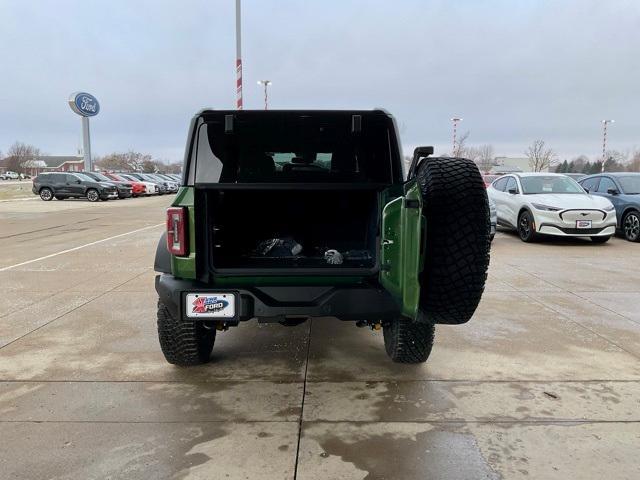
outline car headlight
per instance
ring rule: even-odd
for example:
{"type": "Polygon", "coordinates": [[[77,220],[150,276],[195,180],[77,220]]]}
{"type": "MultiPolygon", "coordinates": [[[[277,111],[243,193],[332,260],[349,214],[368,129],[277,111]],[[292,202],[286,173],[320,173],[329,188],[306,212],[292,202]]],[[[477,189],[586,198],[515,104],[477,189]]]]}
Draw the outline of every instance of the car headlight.
{"type": "Polygon", "coordinates": [[[614,210],[615,208],[612,204],[604,208],[604,210],[609,212],[614,210]]]}
{"type": "Polygon", "coordinates": [[[541,204],[532,203],[532,205],[535,209],[545,211],[551,211],[553,212],[562,210],[562,208],[554,207],[541,204]]]}

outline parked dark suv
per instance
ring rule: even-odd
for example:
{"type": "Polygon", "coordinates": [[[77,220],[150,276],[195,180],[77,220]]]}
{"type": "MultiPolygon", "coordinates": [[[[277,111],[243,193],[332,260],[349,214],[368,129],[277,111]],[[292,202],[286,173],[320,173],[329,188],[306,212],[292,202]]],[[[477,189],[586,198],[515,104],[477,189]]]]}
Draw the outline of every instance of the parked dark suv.
{"type": "Polygon", "coordinates": [[[640,242],[640,173],[628,172],[608,172],[589,176],[578,181],[590,194],[606,197],[614,206],[616,211],[618,223],[618,231],[629,241],[640,242]]]}
{"type": "Polygon", "coordinates": [[[32,190],[34,194],[39,195],[42,200],[49,201],[54,198],[61,200],[68,198],[86,198],[93,203],[100,200],[118,199],[118,192],[116,186],[111,183],[106,183],[98,182],[91,178],[79,172],[49,172],[47,173],[40,173],[37,177],[33,179],[33,186],[32,190]]]}
{"type": "Polygon", "coordinates": [[[393,117],[384,111],[204,111],[197,114],[191,123],[182,186],[167,214],[167,230],[158,244],[155,264],[158,301],[157,323],[160,345],[167,361],[183,366],[208,362],[217,333],[251,319],[294,326],[313,316],[319,321],[329,316],[382,330],[386,352],[393,361],[405,363],[425,362],[432,348],[435,324],[463,324],[472,317],[484,289],[489,259],[490,217],[485,185],[475,162],[461,158],[432,158],[433,147],[417,147],[408,174],[404,175],[402,151],[393,117]]]}
{"type": "Polygon", "coordinates": [[[98,172],[83,172],[83,174],[89,177],[98,182],[105,183],[111,183],[115,185],[117,189],[118,193],[118,198],[122,199],[126,198],[130,198],[132,195],[132,186],[130,182],[116,181],[107,177],[103,174],[98,172]]]}

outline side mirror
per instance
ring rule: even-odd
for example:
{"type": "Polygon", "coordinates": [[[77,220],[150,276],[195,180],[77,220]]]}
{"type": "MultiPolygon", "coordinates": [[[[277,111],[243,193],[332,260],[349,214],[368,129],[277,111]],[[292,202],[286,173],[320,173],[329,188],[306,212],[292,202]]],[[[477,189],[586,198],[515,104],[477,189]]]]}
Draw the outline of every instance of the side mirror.
{"type": "Polygon", "coordinates": [[[517,189],[512,187],[513,188],[508,189],[508,193],[514,195],[518,193],[517,189]]]}
{"type": "Polygon", "coordinates": [[[81,180],[76,180],[75,182],[76,184],[80,184],[81,182],[81,180]]]}
{"type": "Polygon", "coordinates": [[[618,195],[619,193],[619,191],[615,188],[611,188],[607,190],[607,193],[611,195],[618,195]]]}
{"type": "Polygon", "coordinates": [[[420,160],[433,154],[434,152],[434,146],[420,146],[415,148],[410,168],[407,176],[407,180],[414,178],[420,163],[420,160]]]}

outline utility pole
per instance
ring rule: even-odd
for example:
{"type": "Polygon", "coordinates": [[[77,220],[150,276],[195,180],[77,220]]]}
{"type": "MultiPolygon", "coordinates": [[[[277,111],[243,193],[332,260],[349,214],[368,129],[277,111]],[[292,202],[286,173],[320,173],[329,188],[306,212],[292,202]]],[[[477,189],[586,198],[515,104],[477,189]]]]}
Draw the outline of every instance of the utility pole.
{"type": "Polygon", "coordinates": [[[237,110],[243,110],[242,83],[242,70],[241,47],[241,0],[236,0],[236,73],[237,79],[236,83],[237,97],[237,110]]]}
{"type": "Polygon", "coordinates": [[[464,118],[455,117],[450,119],[453,123],[453,139],[452,156],[456,156],[456,149],[457,133],[457,129],[458,123],[462,121],[463,119],[464,118]]]}
{"type": "Polygon", "coordinates": [[[609,119],[604,119],[606,120],[602,120],[603,128],[603,138],[602,159],[601,172],[604,172],[606,157],[606,151],[607,129],[607,125],[610,123],[615,123],[615,120],[609,119]]]}
{"type": "Polygon", "coordinates": [[[267,110],[268,108],[268,87],[273,83],[269,80],[258,80],[257,83],[259,85],[263,85],[264,87],[264,109],[267,110]]]}

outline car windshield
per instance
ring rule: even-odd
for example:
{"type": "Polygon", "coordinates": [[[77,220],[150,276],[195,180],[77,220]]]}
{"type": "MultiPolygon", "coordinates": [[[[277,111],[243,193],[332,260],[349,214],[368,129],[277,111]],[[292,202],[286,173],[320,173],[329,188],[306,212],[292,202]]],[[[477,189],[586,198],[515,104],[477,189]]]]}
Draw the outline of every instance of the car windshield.
{"type": "Polygon", "coordinates": [[[619,181],[622,187],[623,192],[626,194],[640,194],[640,175],[636,176],[631,176],[619,177],[619,181]]]}
{"type": "Polygon", "coordinates": [[[524,194],[585,194],[584,190],[579,184],[569,177],[563,176],[524,176],[520,178],[524,194]]]}
{"type": "Polygon", "coordinates": [[[94,172],[93,171],[92,176],[100,181],[105,182],[105,181],[108,182],[113,181],[101,173],[94,172]]]}
{"type": "Polygon", "coordinates": [[[92,178],[88,176],[81,173],[74,173],[73,175],[79,178],[80,180],[85,181],[91,182],[95,182],[96,181],[92,178]]]}

